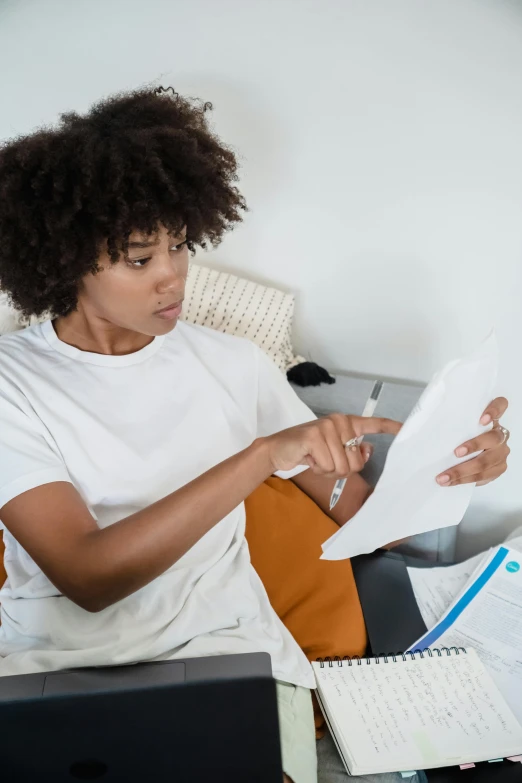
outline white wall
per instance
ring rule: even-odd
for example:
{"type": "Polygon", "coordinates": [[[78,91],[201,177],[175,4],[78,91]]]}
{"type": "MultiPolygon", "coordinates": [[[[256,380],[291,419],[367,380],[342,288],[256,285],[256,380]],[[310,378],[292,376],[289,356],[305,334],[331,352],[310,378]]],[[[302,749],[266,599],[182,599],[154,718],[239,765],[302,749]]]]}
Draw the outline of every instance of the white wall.
{"type": "Polygon", "coordinates": [[[508,477],[481,492],[461,531],[462,552],[499,538],[507,527],[522,523],[522,494],[518,488],[522,465],[522,366],[520,360],[522,269],[522,2],[514,0],[192,0],[45,0],[4,0],[0,5],[0,139],[31,130],[36,124],[52,122],[60,110],[84,109],[100,96],[155,80],[215,103],[215,127],[240,152],[243,160],[242,186],[252,210],[244,224],[207,260],[292,289],[297,293],[296,342],[301,352],[331,367],[424,380],[442,363],[475,344],[495,324],[502,351],[501,389],[512,399],[513,411],[509,418],[515,449],[508,477]]]}

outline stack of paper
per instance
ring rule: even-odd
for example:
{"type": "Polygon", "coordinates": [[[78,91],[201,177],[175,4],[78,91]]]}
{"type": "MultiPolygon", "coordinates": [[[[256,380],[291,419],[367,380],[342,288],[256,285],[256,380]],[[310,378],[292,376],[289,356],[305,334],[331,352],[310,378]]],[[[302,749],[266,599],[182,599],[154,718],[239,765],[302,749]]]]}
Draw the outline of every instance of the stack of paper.
{"type": "Polygon", "coordinates": [[[522,724],[522,550],[522,539],[517,539],[507,544],[493,548],[487,553],[453,567],[430,569],[408,569],[420,610],[430,630],[409,649],[413,650],[441,647],[455,647],[474,648],[517,718],[522,724]]]}

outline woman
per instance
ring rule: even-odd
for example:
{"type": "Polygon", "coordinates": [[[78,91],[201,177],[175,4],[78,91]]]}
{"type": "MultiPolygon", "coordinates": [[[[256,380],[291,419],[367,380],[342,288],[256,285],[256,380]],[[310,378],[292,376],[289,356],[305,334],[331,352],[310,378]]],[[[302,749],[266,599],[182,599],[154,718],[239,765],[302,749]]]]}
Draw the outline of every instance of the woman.
{"type": "MultiPolygon", "coordinates": [[[[313,679],[307,660],[271,608],[263,587],[251,566],[245,541],[243,499],[274,472],[284,471],[326,511],[334,479],[349,475],[349,486],[334,511],[339,521],[349,518],[369,492],[358,473],[365,462],[361,450],[343,445],[363,433],[398,433],[399,423],[338,415],[320,421],[298,400],[281,374],[252,343],[179,322],[190,249],[217,243],[240,219],[246,204],[236,188],[236,158],[208,129],[203,108],[162,90],[145,90],[103,101],[84,116],[64,115],[59,126],[7,143],[0,153],[0,284],[27,317],[50,312],[52,319],[0,340],[0,516],[5,529],[7,582],[1,592],[0,671],[2,675],[68,667],[263,650],[270,653],[278,686],[285,779],[303,783],[316,781],[314,729],[310,695],[313,679]]],[[[448,472],[447,484],[492,479],[504,471],[508,449],[496,429],[466,447],[484,455],[448,472]]],[[[499,399],[488,409],[488,419],[499,419],[507,404],[499,399]]]]}

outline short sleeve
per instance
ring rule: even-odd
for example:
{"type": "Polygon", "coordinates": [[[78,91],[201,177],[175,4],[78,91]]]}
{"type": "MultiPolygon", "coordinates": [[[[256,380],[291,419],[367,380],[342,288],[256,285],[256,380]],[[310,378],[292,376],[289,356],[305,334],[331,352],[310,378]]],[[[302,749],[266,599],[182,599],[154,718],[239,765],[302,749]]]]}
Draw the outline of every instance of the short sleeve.
{"type": "MultiPolygon", "coordinates": [[[[265,437],[285,429],[314,420],[318,417],[299,399],[286,377],[263,351],[256,347],[258,363],[258,394],[257,417],[257,437],[265,437]]],[[[291,478],[307,469],[306,466],[299,466],[290,471],[280,471],[274,474],[281,478],[291,478]]]]}
{"type": "Polygon", "coordinates": [[[57,481],[72,481],[57,447],[52,444],[52,440],[44,425],[31,410],[24,410],[23,398],[18,401],[0,388],[0,509],[15,497],[40,485],[57,481]]]}

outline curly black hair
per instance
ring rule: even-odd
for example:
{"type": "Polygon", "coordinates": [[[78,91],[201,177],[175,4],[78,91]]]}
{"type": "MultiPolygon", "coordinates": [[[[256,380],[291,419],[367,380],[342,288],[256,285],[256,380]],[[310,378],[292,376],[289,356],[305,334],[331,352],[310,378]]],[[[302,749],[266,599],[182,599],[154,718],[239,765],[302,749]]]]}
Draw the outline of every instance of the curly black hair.
{"type": "Polygon", "coordinates": [[[237,162],[234,152],[223,144],[210,129],[205,114],[213,105],[181,97],[173,88],[145,88],[109,97],[93,106],[84,116],[74,112],[62,114],[56,128],[46,128],[3,144],[0,148],[0,286],[25,317],[50,313],[56,317],[66,315],[76,308],[80,280],[89,272],[96,273],[100,249],[106,241],[112,263],[127,250],[128,237],[134,230],[153,235],[161,223],[176,236],[186,224],[189,249],[218,245],[226,231],[240,221],[247,206],[237,187],[237,162]]]}

